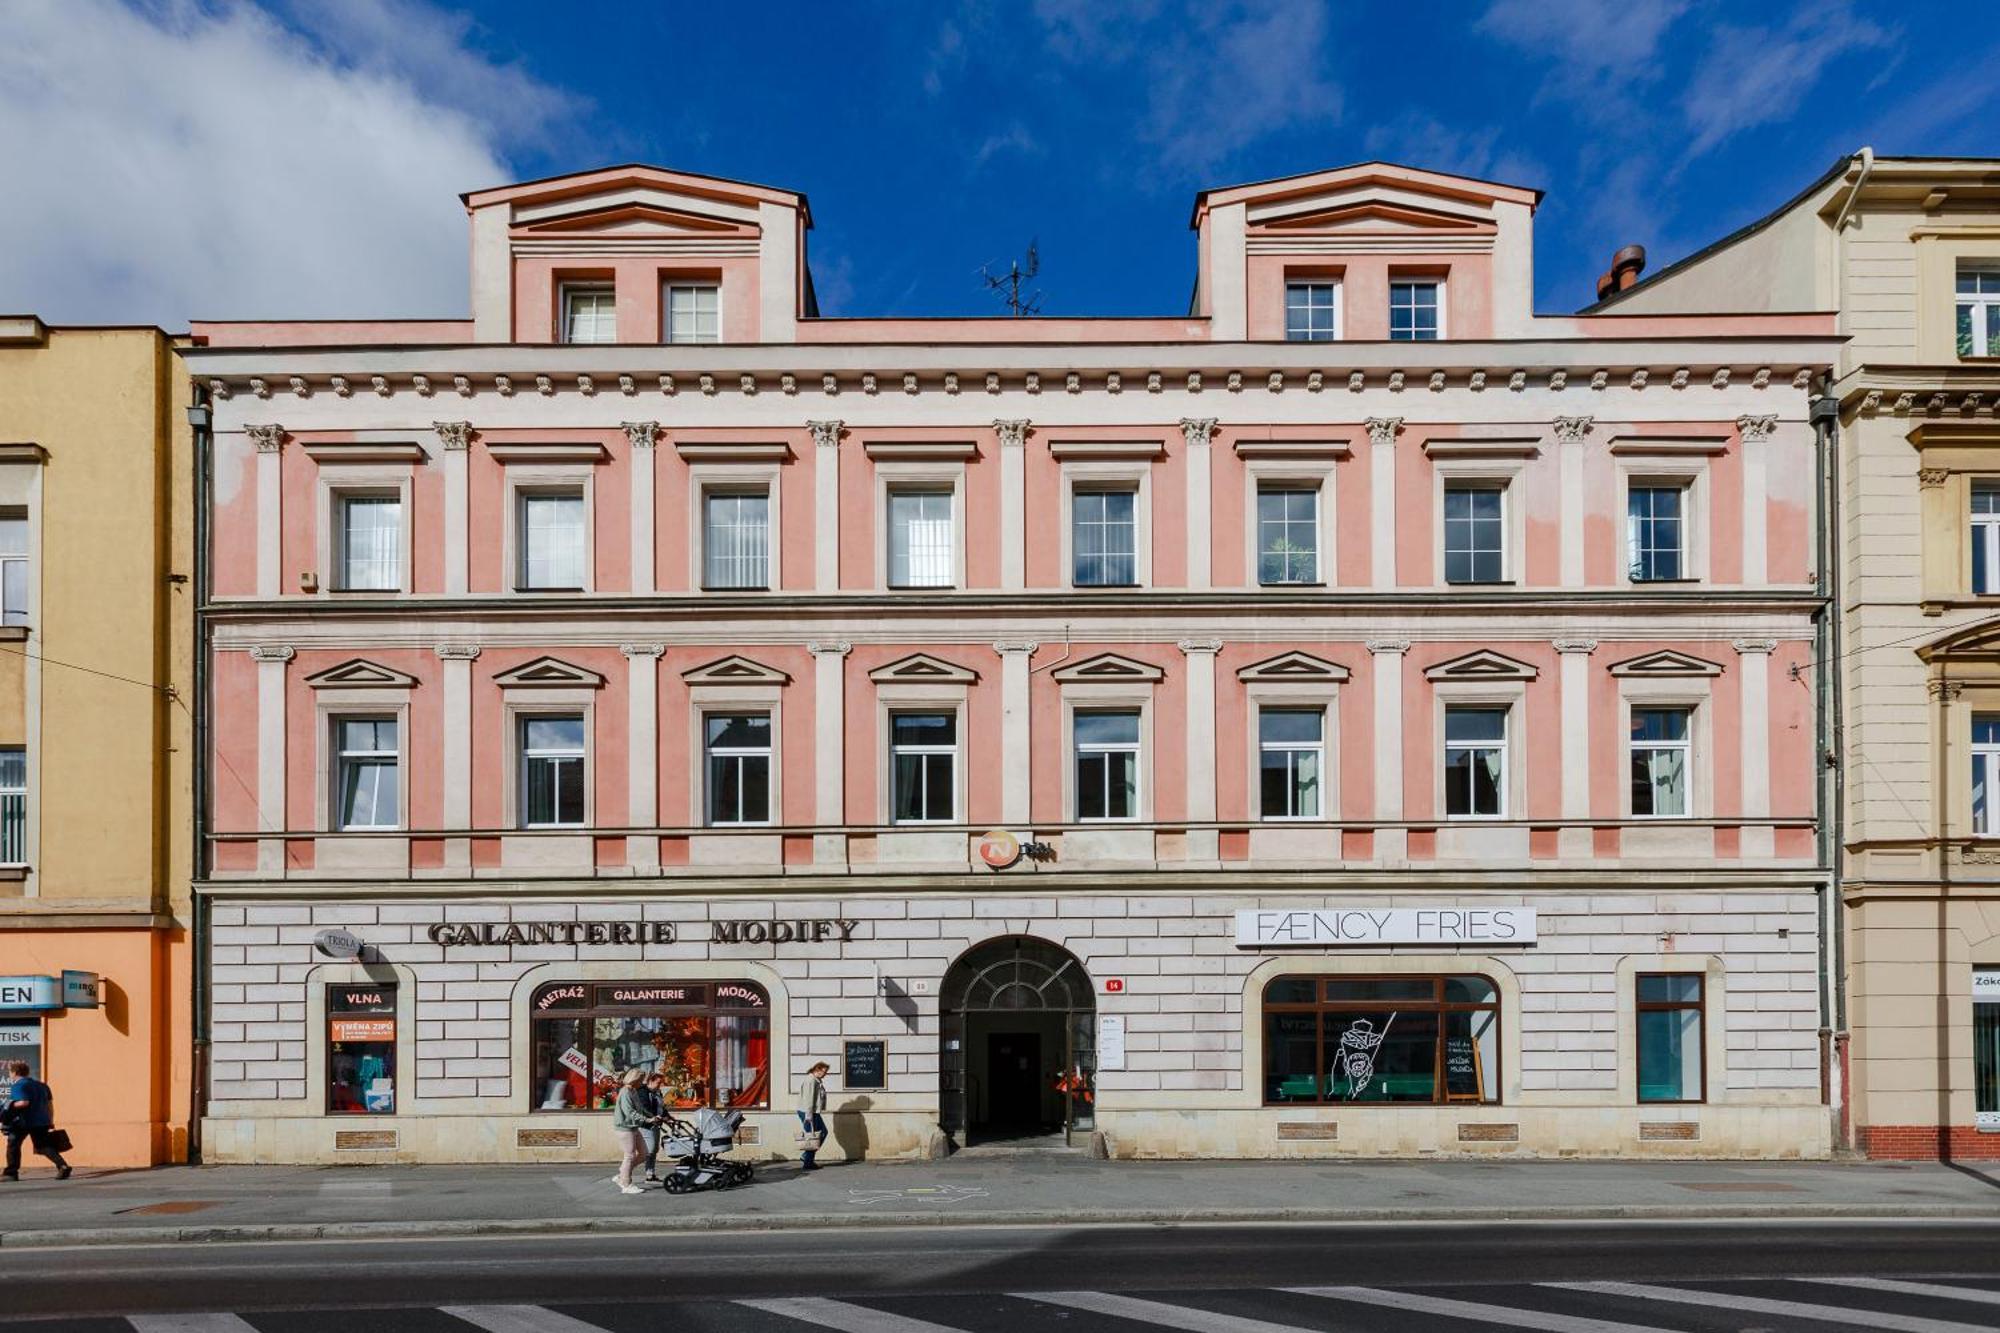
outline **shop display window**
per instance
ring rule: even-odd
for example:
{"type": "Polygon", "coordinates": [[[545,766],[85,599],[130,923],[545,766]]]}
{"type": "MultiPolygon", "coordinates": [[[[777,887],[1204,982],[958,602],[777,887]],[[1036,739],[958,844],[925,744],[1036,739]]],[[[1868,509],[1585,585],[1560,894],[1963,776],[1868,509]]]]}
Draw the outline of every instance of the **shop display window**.
{"type": "Polygon", "coordinates": [[[532,1004],[533,1110],[607,1110],[614,1104],[620,1080],[632,1068],[665,1074],[664,1096],[670,1109],[757,1108],[770,1105],[770,1046],[767,996],[761,988],[743,981],[695,983],[555,983],[537,989],[532,1004]]]}
{"type": "Polygon", "coordinates": [[[1704,977],[1696,973],[1640,974],[1636,980],[1636,1016],[1638,1036],[1638,1099],[1642,1102],[1699,1102],[1705,1100],[1704,1021],[1705,1002],[1704,977]]]}
{"type": "Polygon", "coordinates": [[[396,986],[368,983],[364,984],[330,984],[327,988],[327,1049],[328,1111],[332,1114],[394,1114],[396,1110],[396,986]]]}
{"type": "Polygon", "coordinates": [[[1975,969],[1972,976],[1975,1118],[1975,1128],[1985,1132],[2000,1131],[2000,970],[1975,969]]]}
{"type": "Polygon", "coordinates": [[[1481,976],[1402,976],[1394,977],[1283,977],[1269,983],[1264,996],[1265,1061],[1264,1100],[1266,1104],[1498,1103],[1500,1070],[1498,994],[1491,981],[1481,976]]]}

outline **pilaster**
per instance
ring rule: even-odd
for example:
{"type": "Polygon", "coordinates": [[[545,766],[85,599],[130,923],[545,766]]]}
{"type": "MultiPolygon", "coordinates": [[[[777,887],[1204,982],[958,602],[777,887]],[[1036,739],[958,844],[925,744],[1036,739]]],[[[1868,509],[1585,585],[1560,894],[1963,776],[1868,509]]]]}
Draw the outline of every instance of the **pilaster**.
{"type": "Polygon", "coordinates": [[[1190,589],[1207,589],[1212,586],[1212,441],[1217,422],[1214,418],[1199,419],[1191,418],[1180,421],[1186,448],[1185,471],[1185,547],[1187,564],[1186,583],[1190,589]]]}
{"type": "MultiPolygon", "coordinates": [[[[259,833],[283,834],[287,826],[286,802],[287,702],[286,673],[296,651],[290,646],[254,646],[249,651],[257,666],[257,824],[259,833]]],[[[281,836],[258,840],[258,873],[280,877],[284,871],[285,842],[281,836]]]]}
{"type": "Polygon", "coordinates": [[[1585,581],[1584,529],[1586,494],[1586,450],[1588,436],[1593,426],[1593,417],[1555,417],[1553,425],[1558,444],[1560,490],[1559,501],[1559,573],[1561,585],[1567,588],[1582,587],[1585,581]]]}
{"type": "MultiPolygon", "coordinates": [[[[1740,711],[1739,718],[1741,786],[1741,812],[1745,819],[1770,816],[1770,733],[1769,688],[1771,658],[1777,645],[1775,639],[1735,639],[1732,644],[1740,659],[1740,711]]],[[[1775,832],[1771,826],[1745,825],[1741,831],[1741,855],[1746,862],[1775,855],[1775,832]]]]}
{"type": "MultiPolygon", "coordinates": [[[[472,799],[473,771],[471,754],[472,722],[471,667],[482,651],[475,643],[436,644],[434,651],[442,665],[442,826],[447,830],[469,830],[472,826],[472,799]]],[[[468,837],[447,837],[444,842],[443,865],[448,872],[470,873],[471,845],[468,837]]]]}
{"type": "Polygon", "coordinates": [[[1030,659],[1039,646],[1035,641],[1003,641],[992,644],[1002,660],[1002,754],[997,758],[1001,779],[1001,819],[1010,828],[1026,827],[1032,820],[1031,791],[1030,659]]]}
{"type": "Polygon", "coordinates": [[[1776,415],[1746,416],[1737,419],[1742,451],[1742,583],[1749,587],[1763,586],[1768,580],[1767,538],[1768,508],[1767,456],[1769,441],[1777,422],[1776,415]]]}
{"type": "MultiPolygon", "coordinates": [[[[1223,644],[1219,639],[1183,639],[1177,643],[1186,658],[1185,732],[1186,819],[1191,822],[1213,822],[1217,816],[1217,776],[1215,730],[1215,663],[1223,644]]],[[[1190,861],[1219,861],[1219,835],[1216,829],[1188,829],[1187,834],[1190,861]]]]}
{"type": "Polygon", "coordinates": [[[256,516],[256,590],[258,598],[273,599],[279,596],[283,524],[281,454],[285,431],[278,424],[245,426],[256,450],[257,511],[256,516]]]}
{"type": "Polygon", "coordinates": [[[1025,440],[1031,428],[1027,420],[996,420],[993,424],[1000,444],[1000,557],[1001,587],[1005,590],[1019,590],[1025,587],[1025,440]]]}
{"type": "MultiPolygon", "coordinates": [[[[1374,681],[1374,820],[1397,822],[1404,818],[1403,799],[1404,738],[1403,723],[1403,659],[1412,646],[1408,639],[1370,639],[1366,646],[1371,655],[1374,681]]],[[[1385,864],[1403,864],[1407,859],[1407,833],[1403,829],[1377,829],[1374,837],[1376,861],[1385,864]]]]}
{"type": "Polygon", "coordinates": [[[839,585],[840,439],[845,425],[839,420],[818,420],[807,423],[815,444],[814,473],[815,510],[814,514],[815,590],[822,592],[836,591],[839,585]]]}
{"type": "Polygon", "coordinates": [[[1403,427],[1402,417],[1368,418],[1364,423],[1371,442],[1370,467],[1371,506],[1370,513],[1371,588],[1388,589],[1396,586],[1396,437],[1403,427]]]}
{"type": "Polygon", "coordinates": [[[468,453],[472,427],[467,421],[445,422],[432,423],[443,447],[441,460],[444,488],[443,540],[444,544],[443,575],[446,595],[462,595],[468,591],[469,529],[469,504],[468,453]]]}
{"type": "MultiPolygon", "coordinates": [[[[654,828],[659,823],[658,800],[659,745],[658,730],[658,664],[664,650],[664,644],[625,643],[619,648],[627,663],[628,731],[628,824],[635,828],[654,828]]],[[[627,865],[636,872],[658,871],[660,864],[658,835],[631,835],[627,839],[627,865]]],[[[649,461],[651,444],[644,447],[649,461]]]]}
{"type": "Polygon", "coordinates": [[[656,546],[656,492],[655,445],[659,428],[656,421],[620,423],[630,443],[630,567],[631,591],[636,594],[650,594],[656,590],[657,551],[656,546]]]}
{"type": "Polygon", "coordinates": [[[1558,859],[1587,859],[1593,855],[1593,834],[1586,822],[1590,816],[1590,657],[1599,645],[1595,639],[1556,639],[1552,644],[1559,655],[1562,771],[1560,783],[1561,817],[1576,824],[1562,828],[1558,836],[1558,859]]]}
{"type": "MultiPolygon", "coordinates": [[[[806,646],[814,658],[815,674],[814,718],[815,722],[815,823],[824,827],[846,823],[844,800],[844,662],[852,647],[848,641],[813,641],[806,646]]],[[[822,833],[816,835],[814,858],[816,864],[840,864],[846,861],[845,835],[822,833]]]]}

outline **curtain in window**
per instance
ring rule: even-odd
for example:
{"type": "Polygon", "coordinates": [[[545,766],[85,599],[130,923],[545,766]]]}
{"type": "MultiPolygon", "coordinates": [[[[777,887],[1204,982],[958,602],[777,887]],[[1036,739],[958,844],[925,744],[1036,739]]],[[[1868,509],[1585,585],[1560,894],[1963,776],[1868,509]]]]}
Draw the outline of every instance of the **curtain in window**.
{"type": "Polygon", "coordinates": [[[711,588],[768,588],[768,496],[761,494],[712,494],[706,499],[705,564],[705,585],[711,588]]]}
{"type": "Polygon", "coordinates": [[[6,748],[0,750],[0,863],[25,864],[26,765],[24,748],[6,748]]]}
{"type": "Polygon", "coordinates": [[[913,492],[892,494],[890,498],[890,540],[891,584],[900,587],[950,587],[954,582],[954,546],[952,524],[952,495],[948,492],[913,492]]]}
{"type": "Polygon", "coordinates": [[[401,525],[401,499],[394,497],[354,497],[343,503],[344,527],[342,538],[344,556],[343,587],[355,590],[393,590],[400,587],[401,525]]]}
{"type": "Polygon", "coordinates": [[[524,540],[523,581],[528,588],[581,588],[584,583],[584,508],[581,494],[524,495],[522,503],[524,540]]]}

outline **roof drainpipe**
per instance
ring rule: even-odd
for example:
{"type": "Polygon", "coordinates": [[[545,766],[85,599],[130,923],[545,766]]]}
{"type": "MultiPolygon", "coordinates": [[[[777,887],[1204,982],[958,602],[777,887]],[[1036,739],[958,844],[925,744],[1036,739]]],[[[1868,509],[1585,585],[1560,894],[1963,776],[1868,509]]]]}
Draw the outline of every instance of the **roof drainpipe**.
{"type": "Polygon", "coordinates": [[[1860,163],[1860,172],[1853,186],[1850,190],[1834,223],[1836,237],[1845,227],[1872,170],[1875,158],[1871,146],[1862,146],[1855,155],[1860,163]]]}

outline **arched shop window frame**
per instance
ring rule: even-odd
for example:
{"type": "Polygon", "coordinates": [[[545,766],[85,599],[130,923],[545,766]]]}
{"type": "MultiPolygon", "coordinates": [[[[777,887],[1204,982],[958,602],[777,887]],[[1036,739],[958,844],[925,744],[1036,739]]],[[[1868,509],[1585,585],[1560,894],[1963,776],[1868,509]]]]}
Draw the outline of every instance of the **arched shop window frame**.
{"type": "Polygon", "coordinates": [[[609,1111],[617,1080],[632,1065],[665,1069],[671,1077],[665,1094],[670,1112],[707,1108],[767,1111],[772,1105],[771,1082],[787,1072],[773,1067],[777,1041],[770,992],[763,982],[744,978],[564,978],[553,975],[541,980],[528,992],[527,1054],[530,1112],[609,1111]],[[749,1080],[727,1098],[718,1097],[717,1074],[726,1043],[737,1043],[730,1064],[747,1071],[749,1080]],[[653,1044],[655,1061],[622,1060],[613,1047],[636,1040],[653,1044]],[[567,1093],[577,1077],[586,1080],[584,1103],[552,1104],[551,1090],[561,1083],[567,1093]],[[586,1025],[589,1050],[579,1052],[578,1031],[570,1032],[566,1045],[559,1031],[565,1022],[586,1025]],[[629,1025],[607,1041],[601,1025],[617,1021],[629,1025]],[[764,1051],[761,1069],[749,1057],[760,1042],[764,1051]],[[635,1021],[656,1024],[650,1030],[628,1026],[635,1021]],[[583,1065],[563,1059],[574,1051],[583,1065]],[[555,1075],[559,1063],[569,1077],[555,1075]]]}

